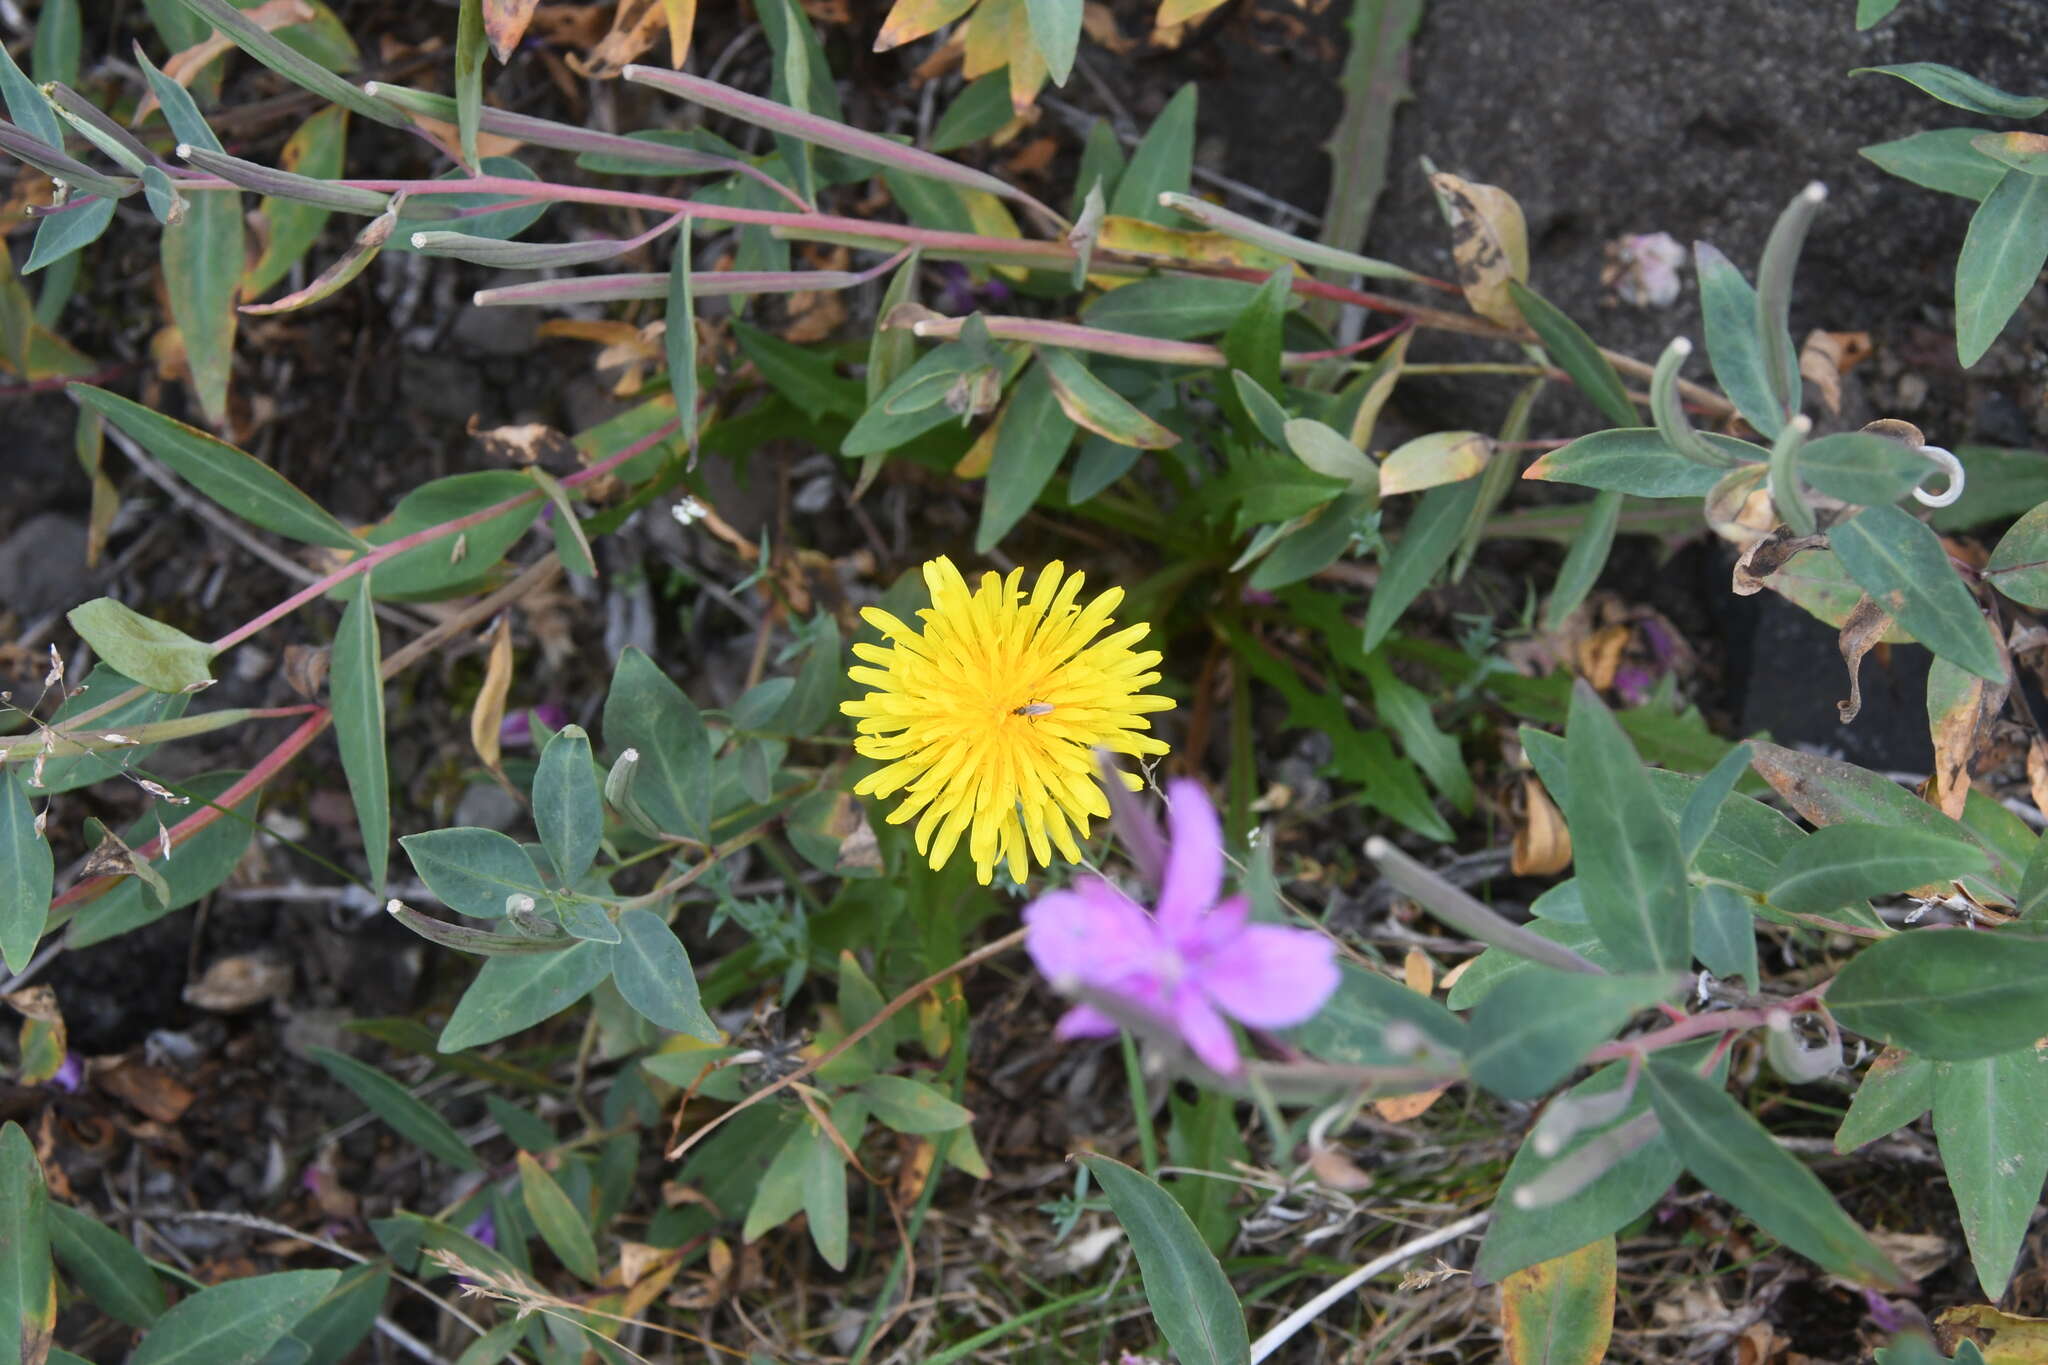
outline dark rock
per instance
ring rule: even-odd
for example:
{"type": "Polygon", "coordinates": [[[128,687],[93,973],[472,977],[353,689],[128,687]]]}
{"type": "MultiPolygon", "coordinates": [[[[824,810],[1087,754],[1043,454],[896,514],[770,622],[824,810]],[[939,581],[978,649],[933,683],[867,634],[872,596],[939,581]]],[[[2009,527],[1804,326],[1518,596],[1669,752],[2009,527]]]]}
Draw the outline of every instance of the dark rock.
{"type": "Polygon", "coordinates": [[[95,595],[84,566],[88,535],[85,523],[60,513],[44,512],[28,519],[0,544],[0,604],[26,621],[55,608],[72,606],[95,595]]]}

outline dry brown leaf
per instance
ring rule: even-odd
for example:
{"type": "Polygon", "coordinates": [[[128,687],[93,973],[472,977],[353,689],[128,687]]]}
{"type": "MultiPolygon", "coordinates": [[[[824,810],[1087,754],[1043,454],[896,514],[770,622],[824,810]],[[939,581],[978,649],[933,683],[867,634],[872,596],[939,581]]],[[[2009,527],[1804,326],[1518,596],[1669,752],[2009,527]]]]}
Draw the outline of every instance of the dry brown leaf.
{"type": "Polygon", "coordinates": [[[1735,545],[1748,546],[1771,531],[1776,524],[1775,510],[1766,487],[1767,469],[1761,465],[1750,465],[1730,472],[1710,492],[1703,505],[1703,515],[1709,526],[1717,535],[1735,545]]]}
{"type": "Polygon", "coordinates": [[[1384,1120],[1394,1123],[1402,1123],[1417,1117],[1428,1110],[1445,1091],[1448,1087],[1440,1087],[1433,1090],[1383,1098],[1374,1101],[1374,1108],[1384,1120]]]}
{"type": "MultiPolygon", "coordinates": [[[[405,112],[422,134],[430,138],[454,159],[461,161],[459,131],[455,125],[412,111],[405,112]]],[[[476,134],[478,158],[509,155],[524,145],[523,140],[485,131],[480,131],[476,134]]]]}
{"type": "Polygon", "coordinates": [[[610,0],[601,3],[579,4],[564,3],[542,4],[532,15],[531,31],[534,37],[544,42],[569,49],[584,49],[596,45],[608,30],[614,5],[610,0]]]}
{"type": "Polygon", "coordinates": [[[1329,1188],[1348,1193],[1357,1192],[1370,1187],[1373,1182],[1371,1175],[1356,1165],[1342,1149],[1332,1146],[1315,1146],[1310,1149],[1308,1162],[1318,1181],[1329,1188]]]}
{"type": "Polygon", "coordinates": [[[1428,997],[1432,993],[1434,982],[1434,967],[1428,957],[1418,948],[1410,948],[1404,958],[1403,971],[1403,981],[1409,990],[1428,997]]]}
{"type": "Polygon", "coordinates": [[[197,1097],[193,1091],[165,1073],[145,1064],[118,1058],[106,1059],[104,1067],[96,1062],[91,1072],[96,1086],[158,1123],[166,1125],[175,1124],[197,1097]]]}
{"type": "Polygon", "coordinates": [[[1162,29],[1177,27],[1196,19],[1220,6],[1224,0],[1163,0],[1154,18],[1155,26],[1162,29]]]}
{"type": "Polygon", "coordinates": [[[1467,958],[1455,965],[1452,969],[1445,973],[1440,984],[1442,989],[1448,993],[1454,988],[1459,980],[1477,959],[1476,955],[1467,958]]]}
{"type": "Polygon", "coordinates": [[[484,31],[499,62],[507,63],[523,37],[538,4],[538,0],[482,0],[481,6],[484,31]]]}
{"type": "Polygon", "coordinates": [[[500,614],[493,631],[484,680],[470,715],[470,733],[473,747],[486,767],[495,773],[501,772],[500,734],[513,673],[513,656],[509,615],[500,614]]]}
{"type": "Polygon", "coordinates": [[[31,205],[49,205],[54,201],[55,183],[42,172],[32,167],[23,165],[16,168],[14,178],[4,202],[0,202],[0,234],[10,233],[27,225],[30,220],[28,210],[31,205]]]}
{"type": "Polygon", "coordinates": [[[1516,830],[1511,851],[1511,870],[1515,876],[1549,877],[1560,874],[1572,862],[1572,845],[1569,831],[1558,809],[1539,780],[1531,774],[1523,777],[1523,816],[1516,830]]]}
{"type": "Polygon", "coordinates": [[[1840,721],[1846,725],[1855,720],[1861,709],[1860,667],[1864,657],[1892,627],[1893,620],[1866,594],[1860,598],[1841,628],[1838,641],[1840,651],[1848,671],[1850,694],[1848,699],[1837,704],[1840,721]]]}
{"type": "Polygon", "coordinates": [[[1781,527],[1753,543],[1739,556],[1732,573],[1732,591],[1739,596],[1753,595],[1768,586],[1765,581],[1798,554],[1806,550],[1827,548],[1828,542],[1826,535],[1795,536],[1788,529],[1781,527]]]}
{"type": "MultiPolygon", "coordinates": [[[[169,56],[162,66],[162,73],[180,86],[189,88],[193,80],[214,60],[235,46],[232,40],[215,28],[203,41],[169,56]]],[[[267,0],[267,2],[245,12],[243,17],[269,32],[318,18],[317,13],[303,0],[267,0]]],[[[153,92],[145,92],[130,123],[131,127],[139,126],[158,105],[153,92]]]]}
{"type": "Polygon", "coordinates": [[[614,13],[610,30],[591,50],[587,59],[572,53],[566,59],[570,67],[580,75],[592,79],[613,79],[645,52],[670,25],[665,0],[621,0],[614,13]]]}
{"type": "Polygon", "coordinates": [[[285,648],[281,670],[288,685],[302,698],[310,701],[317,698],[326,681],[331,663],[331,651],[326,647],[317,647],[291,643],[285,648]]]}
{"type": "Polygon", "coordinates": [[[1611,688],[1625,648],[1631,638],[1631,631],[1626,625],[1612,624],[1597,630],[1581,641],[1575,653],[1576,671],[1598,691],[1605,691],[1611,688]]]}
{"type": "Polygon", "coordinates": [[[1450,227],[1456,279],[1473,311],[1502,325],[1520,329],[1524,322],[1508,291],[1509,280],[1526,281],[1530,269],[1524,215],[1514,197],[1498,187],[1470,182],[1447,172],[1436,172],[1430,178],[1450,227]]]}
{"type": "Polygon", "coordinates": [[[791,319],[782,332],[784,339],[797,344],[807,344],[822,341],[834,334],[846,320],[848,312],[841,291],[798,291],[787,296],[786,303],[791,319]]]}
{"type": "Polygon", "coordinates": [[[1813,330],[1806,337],[1799,354],[1799,373],[1814,384],[1822,401],[1830,414],[1839,415],[1841,410],[1841,377],[1871,354],[1872,347],[1868,332],[1832,332],[1813,330]]]}
{"type": "Polygon", "coordinates": [[[214,961],[198,980],[187,985],[183,993],[185,1002],[215,1013],[236,1013],[287,993],[292,983],[293,973],[290,966],[264,954],[234,954],[214,961]]]}
{"type": "Polygon", "coordinates": [[[480,430],[473,415],[468,425],[468,434],[479,443],[486,458],[509,465],[524,466],[538,465],[553,472],[566,473],[575,470],[582,462],[579,451],[572,441],[558,430],[541,423],[513,424],[480,430]]]}
{"type": "Polygon", "coordinates": [[[1083,9],[1083,29],[1092,41],[1114,55],[1127,55],[1143,46],[1143,40],[1125,37],[1111,8],[1098,0],[1088,0],[1083,9]]]}

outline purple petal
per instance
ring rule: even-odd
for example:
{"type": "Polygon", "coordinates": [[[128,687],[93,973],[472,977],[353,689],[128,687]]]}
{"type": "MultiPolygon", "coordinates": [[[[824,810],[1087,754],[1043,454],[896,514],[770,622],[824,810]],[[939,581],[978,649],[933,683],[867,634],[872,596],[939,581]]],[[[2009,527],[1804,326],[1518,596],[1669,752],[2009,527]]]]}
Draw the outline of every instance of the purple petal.
{"type": "Polygon", "coordinates": [[[1162,927],[1174,939],[1215,904],[1221,889],[1224,867],[1221,823],[1202,786],[1187,778],[1169,783],[1169,851],[1156,911],[1162,927]]]}
{"type": "Polygon", "coordinates": [[[1235,1039],[1227,1023],[1199,990],[1184,986],[1177,994],[1174,1003],[1174,1022],[1183,1039],[1198,1059],[1212,1070],[1225,1076],[1237,1074],[1240,1062],[1235,1039]]]}
{"type": "Polygon", "coordinates": [[[1151,974],[1163,950],[1156,927],[1146,912],[1097,878],[1078,881],[1074,890],[1048,892],[1025,908],[1022,916],[1027,928],[1026,949],[1041,974],[1056,985],[1063,982],[1110,983],[1135,974],[1151,974]]]}
{"type": "Polygon", "coordinates": [[[1315,1014],[1338,987],[1340,976],[1331,942],[1316,932],[1253,924],[1195,966],[1192,975],[1201,988],[1224,1012],[1254,1028],[1281,1028],[1303,1023],[1315,1014]]]}
{"type": "Polygon", "coordinates": [[[1078,1005],[1066,1012],[1056,1024],[1054,1037],[1063,1041],[1084,1038],[1096,1038],[1116,1035],[1120,1027],[1115,1020],[1090,1006],[1078,1005]]]}
{"type": "Polygon", "coordinates": [[[1242,932],[1249,916],[1249,904],[1246,896],[1234,895],[1219,902],[1210,910],[1184,926],[1179,934],[1171,938],[1172,945],[1189,964],[1199,964],[1213,953],[1230,951],[1233,943],[1242,932]]]}

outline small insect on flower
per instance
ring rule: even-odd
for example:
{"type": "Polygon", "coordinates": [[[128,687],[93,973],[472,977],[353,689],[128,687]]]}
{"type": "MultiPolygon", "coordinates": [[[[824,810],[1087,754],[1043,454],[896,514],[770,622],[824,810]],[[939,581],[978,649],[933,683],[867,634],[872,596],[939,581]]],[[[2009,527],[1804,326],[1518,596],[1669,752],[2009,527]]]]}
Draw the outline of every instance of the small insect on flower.
{"type": "Polygon", "coordinates": [[[1056,708],[1052,703],[1040,702],[1035,699],[1027,704],[1014,708],[1010,714],[1030,718],[1034,718],[1053,714],[1056,708]]]}

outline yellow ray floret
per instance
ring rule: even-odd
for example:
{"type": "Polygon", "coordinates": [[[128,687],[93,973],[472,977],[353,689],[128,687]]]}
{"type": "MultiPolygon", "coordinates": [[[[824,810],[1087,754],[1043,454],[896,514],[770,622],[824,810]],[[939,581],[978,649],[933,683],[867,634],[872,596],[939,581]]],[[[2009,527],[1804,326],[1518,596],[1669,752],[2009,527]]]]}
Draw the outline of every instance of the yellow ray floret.
{"type": "Polygon", "coordinates": [[[1094,747],[1137,757],[1164,755],[1169,746],[1149,734],[1148,714],[1172,708],[1172,700],[1142,690],[1158,681],[1159,652],[1134,650],[1150,629],[1138,623],[1106,635],[1124,592],[1113,588],[1081,606],[1082,574],[1067,574],[1057,560],[1044,568],[1027,597],[1019,568],[1002,577],[990,571],[973,590],[950,560],[942,556],[922,566],[933,606],[918,613],[920,629],[874,607],[862,612],[887,643],[852,647],[866,665],[849,668],[851,679],[874,690],[840,709],[857,720],[856,750],[885,764],[855,787],[857,795],[905,796],[886,818],[895,825],[916,819],[915,843],[934,869],[942,867],[963,839],[984,885],[1000,862],[1021,885],[1033,861],[1048,866],[1055,848],[1068,861],[1081,858],[1076,836],[1087,837],[1090,819],[1108,816],[1110,807],[1095,777],[1094,747]]]}

